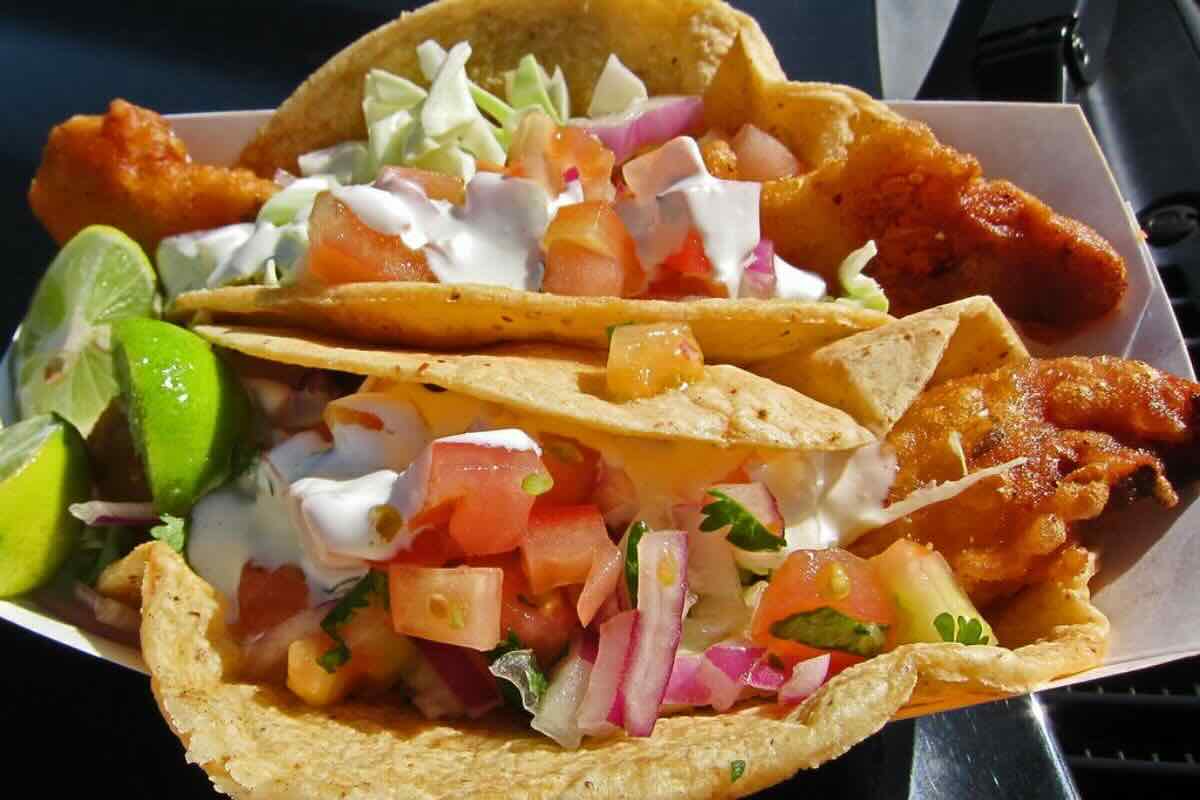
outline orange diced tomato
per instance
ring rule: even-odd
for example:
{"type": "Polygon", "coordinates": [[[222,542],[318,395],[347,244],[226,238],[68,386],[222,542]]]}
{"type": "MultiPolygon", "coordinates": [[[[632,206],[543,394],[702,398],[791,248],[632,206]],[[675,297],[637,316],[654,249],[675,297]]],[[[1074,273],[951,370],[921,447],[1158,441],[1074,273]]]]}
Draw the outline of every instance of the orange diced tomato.
{"type": "Polygon", "coordinates": [[[525,572],[534,591],[540,593],[556,587],[585,583],[598,551],[613,547],[601,514],[595,506],[583,505],[535,510],[530,516],[528,532],[521,544],[522,559],[525,572]]]}
{"type": "Polygon", "coordinates": [[[501,638],[506,638],[510,632],[516,635],[523,646],[533,649],[543,667],[547,667],[555,661],[565,648],[575,630],[580,627],[575,613],[561,589],[552,589],[542,593],[534,593],[522,568],[518,554],[510,553],[471,560],[472,565],[498,568],[503,571],[503,582],[500,621],[501,638]]]}
{"type": "Polygon", "coordinates": [[[399,166],[384,166],[375,182],[376,187],[388,190],[393,181],[405,180],[415,184],[423,190],[426,196],[432,199],[448,201],[456,205],[463,205],[465,201],[465,182],[456,176],[415,168],[399,166]]]}
{"type": "Polygon", "coordinates": [[[303,572],[298,566],[290,564],[271,569],[248,562],[243,567],[238,586],[238,602],[239,614],[236,631],[243,637],[248,637],[268,631],[308,607],[308,584],[303,572]]]}
{"type": "Polygon", "coordinates": [[[466,555],[483,555],[507,552],[516,548],[524,534],[535,497],[522,485],[527,477],[547,471],[533,450],[513,450],[470,443],[436,441],[430,445],[430,468],[422,512],[409,522],[412,528],[437,522],[436,514],[445,514],[447,504],[453,504],[448,519],[448,533],[466,555]]]}
{"type": "Polygon", "coordinates": [[[684,383],[702,379],[704,365],[703,354],[687,323],[655,323],[621,326],[614,329],[611,336],[607,366],[607,385],[611,394],[620,399],[632,399],[652,396],[684,383]]]}
{"type": "Polygon", "coordinates": [[[774,636],[771,632],[771,625],[795,614],[828,607],[857,620],[889,626],[889,643],[897,613],[893,601],[885,591],[869,562],[841,549],[822,550],[799,550],[791,553],[782,566],[774,572],[755,612],[751,626],[753,640],[788,665],[829,652],[831,656],[830,671],[835,673],[865,659],[857,655],[837,650],[825,650],[774,636]]]}
{"type": "MultiPolygon", "coordinates": [[[[441,566],[464,557],[464,553],[455,540],[448,535],[444,523],[433,527],[419,534],[413,541],[408,549],[400,550],[388,563],[435,567],[441,566]]],[[[450,512],[450,507],[445,505],[446,512],[450,512]]]]}
{"type": "Polygon", "coordinates": [[[712,297],[726,297],[729,293],[724,285],[712,279],[713,268],[704,251],[702,238],[697,230],[691,229],[679,250],[667,257],[661,264],[657,275],[644,294],[648,297],[666,299],[678,299],[691,296],[712,297]]]}
{"type": "Polygon", "coordinates": [[[639,262],[634,241],[619,216],[608,202],[586,201],[561,207],[548,227],[541,243],[546,253],[543,289],[551,293],[581,296],[631,296],[641,293],[646,285],[646,275],[639,262]]]}
{"type": "Polygon", "coordinates": [[[436,278],[429,268],[423,253],[409,249],[399,237],[380,233],[364,223],[344,204],[326,191],[317,196],[309,222],[308,279],[323,284],[335,284],[380,281],[418,281],[435,282],[436,278]]]}
{"type": "Polygon", "coordinates": [[[588,502],[597,487],[600,469],[600,458],[598,452],[567,437],[546,434],[539,437],[543,449],[542,461],[553,481],[551,489],[537,497],[534,504],[534,510],[546,507],[580,505],[588,502]]]}
{"type": "Polygon", "coordinates": [[[535,112],[526,115],[516,129],[508,150],[508,165],[510,174],[526,177],[541,183],[553,197],[565,190],[564,174],[573,167],[578,170],[585,200],[612,201],[614,194],[612,179],[614,156],[600,141],[580,128],[572,126],[558,126],[545,114],[535,112]]]}
{"type": "Polygon", "coordinates": [[[390,564],[388,568],[390,601],[393,626],[396,632],[431,640],[485,651],[496,646],[500,640],[501,608],[503,572],[499,569],[482,567],[431,568],[402,564],[390,564]]]}

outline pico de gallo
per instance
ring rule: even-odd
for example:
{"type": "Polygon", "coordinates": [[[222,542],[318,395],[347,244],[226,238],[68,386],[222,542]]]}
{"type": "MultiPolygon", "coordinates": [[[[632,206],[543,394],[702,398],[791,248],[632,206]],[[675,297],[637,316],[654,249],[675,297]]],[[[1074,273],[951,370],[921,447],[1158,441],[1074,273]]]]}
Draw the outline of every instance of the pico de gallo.
{"type": "Polygon", "coordinates": [[[748,123],[737,131],[704,130],[703,98],[692,96],[649,97],[644,83],[612,55],[596,83],[586,117],[572,117],[566,82],[559,68],[551,74],[530,54],[508,76],[505,100],[477,86],[465,73],[471,45],[462,41],[447,51],[431,40],[417,48],[428,88],[376,68],[365,77],[363,112],[368,139],[341,144],[299,157],[300,175],[277,173],[280,190],[261,208],[256,221],[169,237],[160,244],[156,260],[169,299],[185,291],[247,283],[318,286],[379,281],[414,281],[482,284],[566,295],[672,299],[703,297],[838,300],[886,311],[888,303],[876,281],[861,274],[875,252],[871,242],[845,259],[834,288],[816,274],[786,263],[760,233],[759,204],[763,182],[795,175],[800,163],[780,140],[748,123]]]}

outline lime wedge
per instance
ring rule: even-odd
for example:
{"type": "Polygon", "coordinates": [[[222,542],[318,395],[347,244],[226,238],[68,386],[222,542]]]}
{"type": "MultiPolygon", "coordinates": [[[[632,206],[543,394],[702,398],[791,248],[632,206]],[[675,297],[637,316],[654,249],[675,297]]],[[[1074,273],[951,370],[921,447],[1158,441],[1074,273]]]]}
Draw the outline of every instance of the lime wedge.
{"type": "Polygon", "coordinates": [[[81,437],[71,426],[49,414],[22,421],[0,432],[0,597],[8,597],[26,592],[49,580],[70,553],[83,528],[83,523],[69,514],[68,505],[86,501],[91,493],[86,451],[81,437]]]}
{"type": "Polygon", "coordinates": [[[157,512],[183,517],[201,495],[228,480],[247,460],[253,450],[251,406],[242,385],[230,368],[218,358],[208,343],[186,329],[153,319],[127,319],[114,324],[114,360],[135,450],[141,459],[157,512]]]}
{"type": "Polygon", "coordinates": [[[79,233],[62,248],[42,278],[22,325],[16,347],[17,402],[22,418],[56,411],[86,436],[117,392],[110,349],[110,325],[123,318],[152,316],[157,310],[156,275],[149,261],[137,243],[113,227],[92,225],[79,233]]]}

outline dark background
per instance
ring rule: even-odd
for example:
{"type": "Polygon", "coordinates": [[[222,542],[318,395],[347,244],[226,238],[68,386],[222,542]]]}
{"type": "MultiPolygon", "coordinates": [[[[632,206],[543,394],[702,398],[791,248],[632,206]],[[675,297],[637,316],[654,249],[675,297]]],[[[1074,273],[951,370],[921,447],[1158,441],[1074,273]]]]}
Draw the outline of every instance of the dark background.
{"type": "MultiPolygon", "coordinates": [[[[75,113],[101,113],[116,96],[164,113],[273,107],[312,71],[345,45],[415,3],[356,0],[135,2],[121,3],[0,4],[0,220],[0,261],[7,283],[0,295],[0,336],[8,339],[55,247],[28,210],[25,194],[50,127],[75,113]]],[[[1022,699],[891,725],[841,759],[772,790],[770,796],[923,798],[1076,797],[1055,738],[1046,734],[1046,718],[1054,722],[1085,797],[1199,797],[1200,670],[1194,660],[1087,687],[1043,694],[1044,707],[1022,699]]],[[[1083,104],[1125,193],[1146,224],[1155,214],[1183,238],[1160,238],[1153,249],[1194,357],[1200,354],[1200,239],[1192,224],[1200,198],[1200,6],[1193,0],[995,0],[1028,9],[1119,7],[1101,81],[1063,96],[1083,104]]],[[[204,773],[184,762],[182,748],[157,714],[145,677],[75,652],[0,621],[0,695],[9,729],[0,758],[14,780],[28,775],[45,796],[214,797],[204,773]]],[[[875,23],[876,3],[923,0],[733,0],[758,18],[791,78],[849,83],[878,96],[881,82],[875,23]]],[[[978,30],[993,3],[989,0],[962,0],[950,30],[967,33],[946,47],[926,82],[925,96],[1028,96],[1029,87],[1064,73],[1054,61],[1031,57],[981,76],[1004,85],[989,95],[972,67],[978,30]]]]}

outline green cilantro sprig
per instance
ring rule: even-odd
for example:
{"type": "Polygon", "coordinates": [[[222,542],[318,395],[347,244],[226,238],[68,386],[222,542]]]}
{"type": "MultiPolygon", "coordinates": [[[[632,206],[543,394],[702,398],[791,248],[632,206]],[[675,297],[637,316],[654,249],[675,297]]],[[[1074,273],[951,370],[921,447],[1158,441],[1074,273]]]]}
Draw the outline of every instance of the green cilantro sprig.
{"type": "Polygon", "coordinates": [[[746,766],[746,761],[738,759],[731,762],[730,767],[731,783],[737,782],[744,774],[746,766]]]}
{"type": "Polygon", "coordinates": [[[626,583],[631,605],[636,608],[637,604],[639,563],[638,554],[638,545],[645,534],[649,532],[649,526],[644,520],[638,520],[630,527],[627,541],[624,567],[626,583]]]}
{"type": "Polygon", "coordinates": [[[154,539],[164,542],[178,553],[184,553],[186,545],[187,533],[187,525],[184,519],[170,515],[161,516],[162,524],[152,527],[149,532],[154,539]]]}
{"type": "Polygon", "coordinates": [[[990,636],[983,635],[983,626],[980,618],[973,618],[969,620],[962,616],[955,617],[947,612],[943,612],[933,619],[933,624],[944,642],[955,642],[966,645],[985,645],[989,643],[990,636]]]}
{"type": "Polygon", "coordinates": [[[741,549],[749,551],[778,551],[785,545],[784,538],[774,534],[740,503],[722,491],[715,489],[708,489],[707,494],[717,499],[700,509],[705,517],[700,526],[701,531],[709,532],[716,531],[728,526],[730,530],[726,537],[729,542],[741,549]]]}
{"type": "Polygon", "coordinates": [[[317,659],[318,664],[329,673],[333,673],[348,661],[351,654],[350,649],[338,630],[351,619],[357,610],[368,607],[371,595],[377,592],[383,595],[386,606],[387,598],[387,577],[383,572],[371,571],[356,583],[335,605],[321,622],[321,628],[336,644],[317,659]]]}

